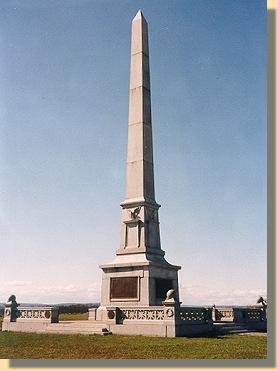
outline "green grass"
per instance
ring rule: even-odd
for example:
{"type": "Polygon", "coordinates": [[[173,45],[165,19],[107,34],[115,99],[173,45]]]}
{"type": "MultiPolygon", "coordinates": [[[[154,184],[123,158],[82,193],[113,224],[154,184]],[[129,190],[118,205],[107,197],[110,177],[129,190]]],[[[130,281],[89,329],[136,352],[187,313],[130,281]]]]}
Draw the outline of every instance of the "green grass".
{"type": "Polygon", "coordinates": [[[88,313],[81,313],[79,314],[59,314],[59,321],[70,321],[83,320],[88,320],[88,313]]]}
{"type": "MultiPolygon", "coordinates": [[[[162,338],[154,337],[113,335],[103,336],[94,334],[90,335],[77,335],[41,334],[13,332],[0,332],[0,358],[5,359],[122,359],[262,359],[266,358],[267,352],[267,338],[262,336],[251,336],[227,335],[219,337],[177,338],[162,338]]],[[[72,314],[66,319],[76,319],[72,314]]]]}

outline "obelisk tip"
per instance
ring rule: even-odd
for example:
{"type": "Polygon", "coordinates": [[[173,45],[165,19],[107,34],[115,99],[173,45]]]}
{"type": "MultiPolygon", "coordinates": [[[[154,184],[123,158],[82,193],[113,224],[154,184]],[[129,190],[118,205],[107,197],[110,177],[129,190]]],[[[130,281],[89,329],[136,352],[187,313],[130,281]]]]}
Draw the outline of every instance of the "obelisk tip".
{"type": "Polygon", "coordinates": [[[139,10],[133,20],[134,21],[139,19],[144,18],[142,13],[140,9],[139,10]]]}

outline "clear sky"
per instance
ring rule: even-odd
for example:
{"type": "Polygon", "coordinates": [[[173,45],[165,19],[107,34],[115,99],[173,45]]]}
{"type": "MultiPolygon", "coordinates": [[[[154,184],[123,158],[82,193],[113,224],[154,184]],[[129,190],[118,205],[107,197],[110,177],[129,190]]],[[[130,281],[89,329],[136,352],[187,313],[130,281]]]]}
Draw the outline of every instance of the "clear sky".
{"type": "Polygon", "coordinates": [[[260,295],[266,296],[267,283],[266,206],[266,2],[259,0],[174,0],[131,1],[81,0],[1,0],[0,5],[0,120],[1,124],[0,147],[0,242],[1,254],[0,277],[0,302],[5,302],[13,292],[19,302],[59,303],[64,302],[94,302],[100,300],[101,271],[99,265],[113,260],[120,241],[121,202],[125,199],[125,189],[131,21],[140,8],[149,25],[149,34],[156,201],[160,204],[161,242],[169,263],[183,266],[179,274],[180,298],[184,305],[253,304],[260,295]]]}

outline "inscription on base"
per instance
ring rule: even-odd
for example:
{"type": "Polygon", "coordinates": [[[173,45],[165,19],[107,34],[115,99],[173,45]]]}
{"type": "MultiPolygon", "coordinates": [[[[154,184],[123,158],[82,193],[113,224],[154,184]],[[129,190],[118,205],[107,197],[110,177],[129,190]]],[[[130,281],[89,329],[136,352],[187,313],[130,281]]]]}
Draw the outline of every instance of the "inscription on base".
{"type": "Polygon", "coordinates": [[[138,277],[119,277],[115,278],[111,278],[110,285],[110,298],[113,299],[134,299],[138,298],[138,277]]]}

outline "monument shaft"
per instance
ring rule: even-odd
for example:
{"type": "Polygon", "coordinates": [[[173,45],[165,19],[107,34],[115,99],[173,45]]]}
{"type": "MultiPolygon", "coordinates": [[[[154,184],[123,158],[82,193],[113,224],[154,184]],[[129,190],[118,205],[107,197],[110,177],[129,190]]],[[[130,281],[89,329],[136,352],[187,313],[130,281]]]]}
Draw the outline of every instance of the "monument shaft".
{"type": "Polygon", "coordinates": [[[100,265],[103,272],[102,280],[101,305],[97,312],[97,319],[105,318],[108,307],[112,305],[120,307],[129,306],[142,306],[161,305],[166,296],[166,292],[170,289],[174,289],[178,301],[178,271],[180,267],[169,264],[164,257],[165,252],[161,249],[158,210],[160,205],[156,203],[155,198],[153,159],[153,151],[149,62],[148,29],[147,23],[140,10],[132,21],[130,76],[130,85],[128,131],[127,165],[126,180],[126,197],[122,205],[121,238],[119,247],[116,251],[116,257],[111,263],[100,265]]]}
{"type": "Polygon", "coordinates": [[[141,203],[145,201],[156,204],[155,200],[154,183],[153,158],[152,128],[151,115],[150,75],[149,70],[148,26],[148,25],[140,10],[134,19],[132,23],[131,57],[130,70],[130,85],[129,108],[128,131],[127,177],[126,188],[126,199],[125,203],[139,202],[141,203]]]}
{"type": "Polygon", "coordinates": [[[159,206],[155,200],[154,180],[152,126],[151,113],[150,77],[149,66],[148,25],[140,10],[133,20],[132,25],[131,50],[130,73],[130,84],[129,107],[128,130],[127,167],[126,178],[126,199],[121,205],[123,209],[122,218],[121,244],[116,254],[146,253],[158,255],[165,255],[160,246],[160,239],[158,213],[159,206]]]}

